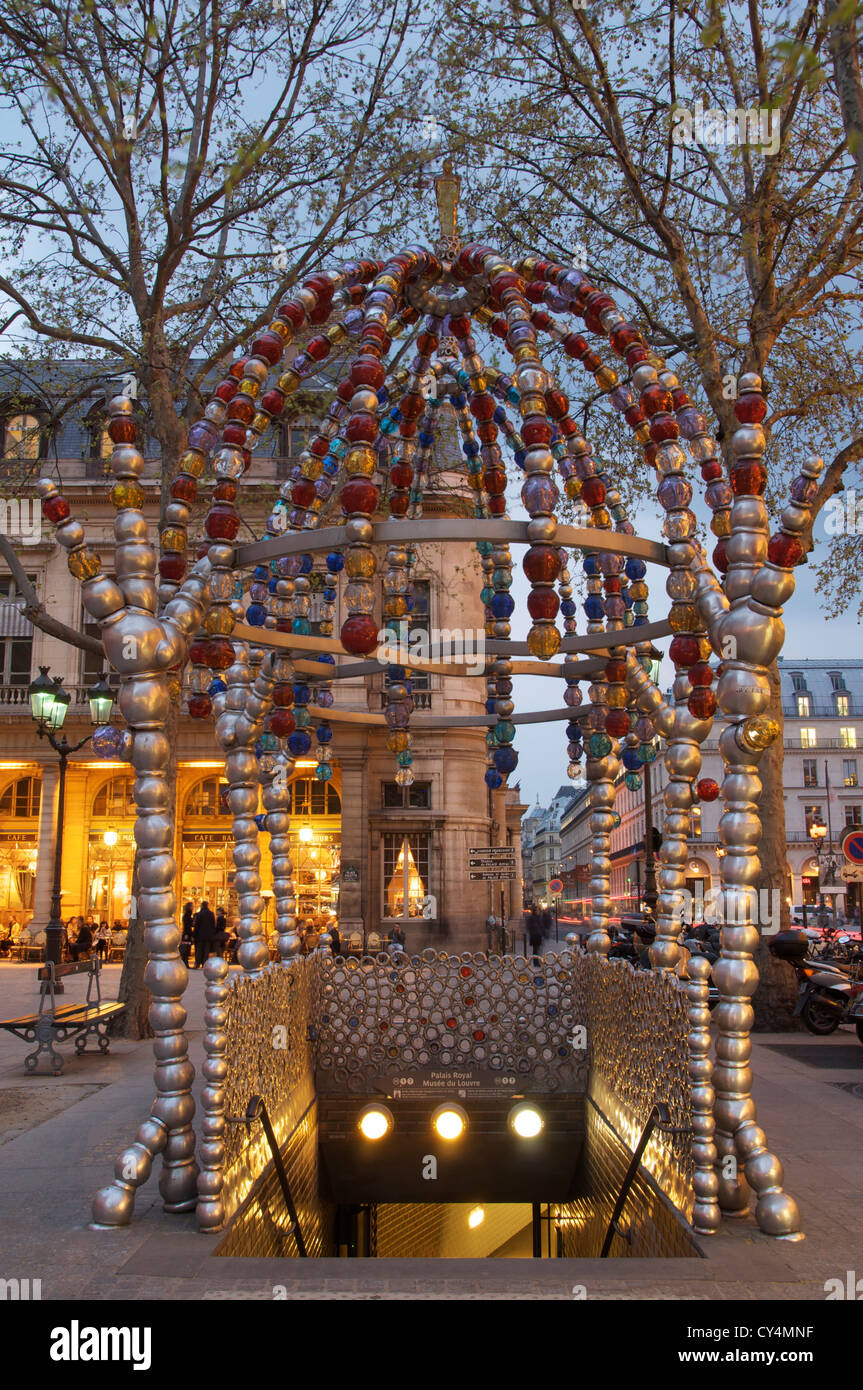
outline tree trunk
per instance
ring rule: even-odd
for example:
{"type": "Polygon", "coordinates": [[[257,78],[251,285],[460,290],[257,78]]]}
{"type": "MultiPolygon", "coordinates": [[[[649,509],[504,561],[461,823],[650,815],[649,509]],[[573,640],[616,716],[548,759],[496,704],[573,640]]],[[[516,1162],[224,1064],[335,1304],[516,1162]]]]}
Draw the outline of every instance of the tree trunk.
{"type": "Polygon", "coordinates": [[[769,669],[771,700],[767,713],[780,724],[780,733],[763,755],[759,769],[763,787],[759,809],[762,826],[760,849],[761,873],[758,883],[760,908],[760,943],[756,959],[761,979],[753,1001],[755,1016],[755,1031],[789,1031],[800,1027],[793,1014],[797,996],[796,978],[792,967],[786,962],[777,960],[768,949],[776,930],[787,930],[790,923],[790,909],[787,900],[787,855],[783,783],[784,761],[784,723],[778,667],[775,662],[769,669]]]}

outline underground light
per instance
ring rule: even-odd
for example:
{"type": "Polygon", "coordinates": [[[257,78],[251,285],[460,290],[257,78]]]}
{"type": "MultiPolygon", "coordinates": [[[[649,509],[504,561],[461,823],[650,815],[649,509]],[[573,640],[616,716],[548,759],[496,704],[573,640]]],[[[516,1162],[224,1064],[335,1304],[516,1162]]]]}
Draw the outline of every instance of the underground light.
{"type": "Polygon", "coordinates": [[[393,1117],[388,1108],[379,1104],[372,1104],[365,1107],[359,1118],[359,1128],[365,1138],[372,1141],[378,1140],[386,1136],[393,1126],[393,1117]]]}
{"type": "Polygon", "coordinates": [[[544,1126],[544,1121],[539,1111],[532,1104],[524,1103],[515,1106],[509,1113],[509,1123],[514,1132],[521,1138],[527,1139],[537,1137],[541,1132],[544,1126]]]}
{"type": "Polygon", "coordinates": [[[439,1137],[445,1140],[451,1141],[460,1138],[467,1128],[467,1114],[460,1106],[450,1103],[445,1103],[437,1108],[432,1118],[432,1124],[439,1137]]]}

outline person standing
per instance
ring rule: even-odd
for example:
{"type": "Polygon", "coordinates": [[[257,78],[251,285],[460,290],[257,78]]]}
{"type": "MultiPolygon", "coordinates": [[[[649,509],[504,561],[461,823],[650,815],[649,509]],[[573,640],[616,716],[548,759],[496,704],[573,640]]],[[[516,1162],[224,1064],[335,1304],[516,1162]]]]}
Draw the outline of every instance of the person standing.
{"type": "Polygon", "coordinates": [[[179,953],[184,964],[188,967],[192,947],[194,940],[194,910],[191,902],[186,902],[183,909],[182,919],[181,938],[179,946],[179,953]]]}
{"type": "Polygon", "coordinates": [[[107,959],[110,941],[110,935],[107,921],[101,920],[93,936],[94,943],[99,956],[102,961],[107,959]]]}
{"type": "Polygon", "coordinates": [[[194,969],[201,968],[209,953],[216,930],[216,922],[207,900],[203,900],[200,908],[194,919],[195,965],[194,969]]]}
{"type": "Polygon", "coordinates": [[[215,933],[213,941],[213,953],[224,957],[225,955],[228,938],[227,921],[224,908],[220,906],[217,912],[215,924],[215,933]]]}
{"type": "Polygon", "coordinates": [[[534,957],[538,957],[541,951],[543,936],[542,920],[539,913],[535,907],[533,907],[528,918],[528,933],[531,951],[534,957]]]}

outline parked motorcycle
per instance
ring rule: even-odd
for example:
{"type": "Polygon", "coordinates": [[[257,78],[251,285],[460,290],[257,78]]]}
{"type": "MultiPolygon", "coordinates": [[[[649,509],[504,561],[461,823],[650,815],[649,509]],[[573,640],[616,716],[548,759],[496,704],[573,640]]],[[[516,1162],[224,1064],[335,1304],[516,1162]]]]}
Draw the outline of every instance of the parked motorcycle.
{"type": "Polygon", "coordinates": [[[843,1023],[854,1024],[859,1041],[863,1042],[863,981],[854,980],[837,964],[807,957],[808,940],[806,932],[792,930],[779,933],[771,940],[769,948],[776,957],[791,963],[797,977],[799,988],[795,1015],[799,1015],[808,1030],[817,1035],[830,1035],[843,1023]]]}

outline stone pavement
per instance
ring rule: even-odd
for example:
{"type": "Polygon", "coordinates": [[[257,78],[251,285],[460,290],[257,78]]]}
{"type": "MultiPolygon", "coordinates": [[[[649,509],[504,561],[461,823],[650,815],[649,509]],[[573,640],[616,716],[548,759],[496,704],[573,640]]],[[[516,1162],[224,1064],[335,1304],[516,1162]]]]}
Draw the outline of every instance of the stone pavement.
{"type": "MultiPolygon", "coordinates": [[[[725,1223],[722,1235],[701,1241],[704,1260],[444,1260],[316,1261],[213,1258],[214,1239],[196,1233],[193,1216],[167,1216],[161,1209],[155,1176],[138,1192],[134,1224],[114,1232],[89,1231],[91,1194],[111,1178],[115,1156],[130,1142],[153,1097],[150,1044],[113,1041],[108,1058],[96,1053],[76,1057],[70,1044],[63,1049],[69,1060],[63,1077],[24,1073],[25,1043],[0,1033],[0,1278],[41,1279],[44,1300],[180,1299],[489,1300],[535,1299],[674,1300],[785,1299],[824,1300],[824,1281],[863,1269],[863,1045],[845,1028],[828,1039],[801,1034],[760,1036],[755,1040],[754,1063],[759,1120],[785,1165],[787,1186],[801,1206],[807,1239],[796,1244],[762,1237],[751,1218],[725,1223]]],[[[1,964],[0,1015],[7,1017],[36,1006],[35,967],[1,964]]],[[[191,1058],[202,1061],[203,973],[192,972],[187,996],[191,1058]]],[[[120,974],[118,965],[104,969],[103,995],[113,998],[120,974]]],[[[75,1000],[84,980],[73,976],[67,998],[75,1000]]]]}

